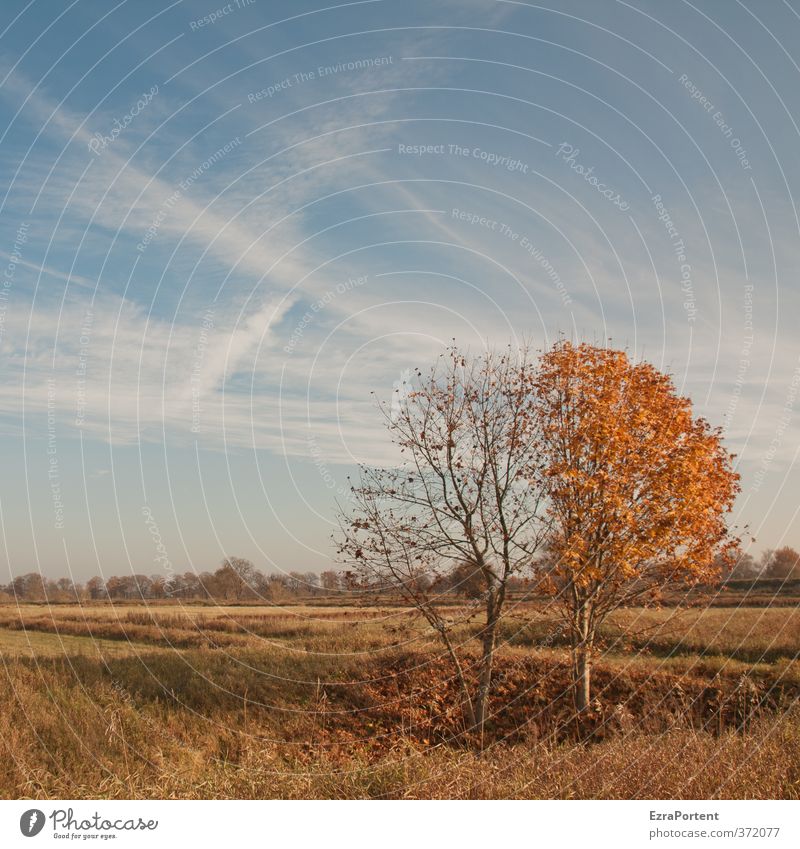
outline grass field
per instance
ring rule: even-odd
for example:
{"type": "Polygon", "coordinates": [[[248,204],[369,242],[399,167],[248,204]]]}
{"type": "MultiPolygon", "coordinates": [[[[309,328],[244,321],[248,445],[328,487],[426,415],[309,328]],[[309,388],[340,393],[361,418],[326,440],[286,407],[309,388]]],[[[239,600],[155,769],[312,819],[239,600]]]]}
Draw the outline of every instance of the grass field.
{"type": "MultiPolygon", "coordinates": [[[[5,750],[0,769],[0,793],[3,797],[302,798],[358,797],[484,798],[800,798],[800,608],[765,606],[621,610],[606,624],[595,674],[595,732],[590,741],[575,738],[570,720],[569,655],[552,610],[530,603],[516,605],[505,624],[487,730],[487,749],[480,755],[452,739],[458,724],[456,690],[436,639],[408,610],[397,606],[299,605],[285,608],[159,605],[0,605],[0,654],[7,683],[0,694],[0,732],[5,750]]],[[[475,626],[465,623],[457,634],[467,662],[476,655],[475,626]]]]}

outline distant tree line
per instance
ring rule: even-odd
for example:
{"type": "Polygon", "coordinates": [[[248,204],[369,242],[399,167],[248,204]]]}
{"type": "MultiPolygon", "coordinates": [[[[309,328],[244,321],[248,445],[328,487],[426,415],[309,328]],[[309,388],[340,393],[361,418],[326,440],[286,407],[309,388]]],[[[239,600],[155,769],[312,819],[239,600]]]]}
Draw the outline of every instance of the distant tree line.
{"type": "MultiPolygon", "coordinates": [[[[20,575],[7,584],[0,584],[0,593],[11,599],[60,603],[112,600],[203,600],[215,602],[265,602],[272,603],[301,598],[318,598],[336,594],[366,596],[372,593],[393,594],[394,584],[370,581],[348,569],[264,574],[247,559],[232,557],[225,559],[217,570],[198,573],[191,571],[169,576],[136,574],[91,578],[82,584],[69,578],[49,579],[37,572],[20,575]]],[[[766,549],[758,559],[747,553],[738,553],[732,561],[719,563],[722,580],[800,580],[800,553],[787,545],[778,549],[766,549]]],[[[444,596],[454,595],[472,599],[481,597],[483,591],[480,573],[473,565],[464,561],[434,580],[421,578],[425,585],[422,589],[444,596]]],[[[530,578],[516,577],[510,579],[508,590],[515,593],[535,592],[537,577],[535,569],[530,578]]]]}
{"type": "Polygon", "coordinates": [[[142,574],[116,575],[106,577],[94,576],[82,584],[69,578],[49,579],[37,572],[20,575],[6,585],[0,585],[0,591],[9,597],[29,601],[72,602],[115,600],[155,600],[170,599],[226,602],[259,601],[274,602],[303,597],[316,597],[354,590],[353,582],[345,570],[329,570],[321,573],[296,571],[266,575],[245,558],[231,557],[225,559],[215,571],[197,573],[193,571],[170,575],[156,574],[150,576],[142,574]]]}
{"type": "Polygon", "coordinates": [[[764,551],[758,560],[748,553],[738,553],[730,564],[720,562],[721,574],[725,580],[767,579],[772,580],[800,580],[800,553],[787,545],[778,549],[768,549],[764,551]]]}

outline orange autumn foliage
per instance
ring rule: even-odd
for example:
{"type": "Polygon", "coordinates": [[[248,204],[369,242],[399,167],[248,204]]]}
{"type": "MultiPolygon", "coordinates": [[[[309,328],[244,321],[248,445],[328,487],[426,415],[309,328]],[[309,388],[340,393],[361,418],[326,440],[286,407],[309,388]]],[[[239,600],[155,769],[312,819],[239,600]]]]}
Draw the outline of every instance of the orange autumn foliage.
{"type": "Polygon", "coordinates": [[[724,520],[739,490],[738,475],[732,470],[732,457],[722,445],[721,433],[702,418],[693,417],[691,402],[678,394],[670,378],[647,363],[633,363],[624,352],[586,344],[575,345],[563,340],[542,356],[537,376],[537,435],[541,465],[534,474],[547,492],[553,527],[544,583],[561,598],[573,636],[577,679],[587,678],[577,705],[586,708],[590,661],[596,627],[610,611],[676,579],[697,582],[710,578],[715,569],[715,557],[736,545],[724,520]]]}
{"type": "Polygon", "coordinates": [[[697,580],[709,577],[720,545],[732,545],[724,518],[739,490],[737,474],[731,470],[731,456],[722,445],[720,434],[701,418],[693,419],[690,401],[676,394],[671,379],[648,364],[632,364],[624,352],[563,342],[542,357],[539,375],[541,455],[551,507],[557,526],[558,567],[584,586],[600,580],[619,584],[641,577],[643,568],[657,568],[667,577],[684,577],[697,580]]]}

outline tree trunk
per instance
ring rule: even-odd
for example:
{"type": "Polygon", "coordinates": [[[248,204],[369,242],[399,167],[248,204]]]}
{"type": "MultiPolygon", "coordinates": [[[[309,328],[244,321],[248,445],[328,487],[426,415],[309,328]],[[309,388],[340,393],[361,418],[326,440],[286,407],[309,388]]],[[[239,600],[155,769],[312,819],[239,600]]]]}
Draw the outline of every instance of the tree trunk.
{"type": "Polygon", "coordinates": [[[591,646],[587,645],[577,647],[575,661],[575,703],[576,711],[580,714],[584,713],[589,707],[591,700],[591,671],[592,665],[591,646]]]}
{"type": "Polygon", "coordinates": [[[476,716],[472,700],[466,687],[466,685],[462,685],[462,712],[464,720],[464,725],[467,730],[472,730],[476,725],[476,716]]]}
{"type": "Polygon", "coordinates": [[[591,675],[594,638],[594,631],[593,612],[591,604],[584,600],[576,611],[573,630],[573,671],[574,699],[576,711],[579,716],[586,712],[591,702],[591,675]]]}
{"type": "Polygon", "coordinates": [[[481,661],[480,665],[478,687],[475,703],[475,730],[480,734],[481,748],[483,748],[483,737],[486,715],[486,711],[492,676],[495,642],[494,626],[489,634],[484,635],[481,661]]]}
{"type": "Polygon", "coordinates": [[[487,708],[492,678],[494,657],[496,646],[496,635],[502,601],[490,595],[487,604],[487,621],[482,637],[482,652],[479,673],[478,688],[475,700],[475,721],[474,730],[479,734],[479,747],[483,751],[484,743],[484,732],[487,708]]]}

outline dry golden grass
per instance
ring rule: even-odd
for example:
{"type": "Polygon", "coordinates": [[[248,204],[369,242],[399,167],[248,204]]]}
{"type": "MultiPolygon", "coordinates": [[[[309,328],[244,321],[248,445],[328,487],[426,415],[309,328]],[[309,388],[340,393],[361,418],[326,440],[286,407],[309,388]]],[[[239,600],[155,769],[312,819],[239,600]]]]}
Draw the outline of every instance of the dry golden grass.
{"type": "Polygon", "coordinates": [[[146,650],[153,650],[150,646],[124,641],[95,639],[88,637],[78,637],[32,631],[13,631],[2,629],[0,633],[0,657],[7,658],[26,657],[49,658],[78,655],[98,658],[123,656],[137,653],[146,650]]]}
{"type": "MultiPolygon", "coordinates": [[[[451,739],[457,724],[453,686],[432,635],[403,608],[292,607],[70,606],[0,606],[0,654],[6,686],[0,690],[0,737],[5,751],[0,763],[0,796],[70,798],[706,798],[800,798],[800,731],[797,608],[716,609],[620,611],[604,631],[607,652],[596,667],[596,729],[591,743],[576,743],[570,724],[568,655],[546,608],[519,605],[504,634],[508,642],[501,650],[486,752],[480,757],[451,739]]],[[[465,623],[460,632],[469,658],[475,628],[465,623]]]]}
{"type": "Polygon", "coordinates": [[[694,608],[678,611],[668,609],[648,610],[629,609],[617,611],[612,617],[606,629],[607,641],[612,647],[617,640],[623,646],[660,656],[685,654],[720,655],[748,662],[770,662],[783,658],[796,658],[800,649],[800,607],[778,608],[694,608]]]}

